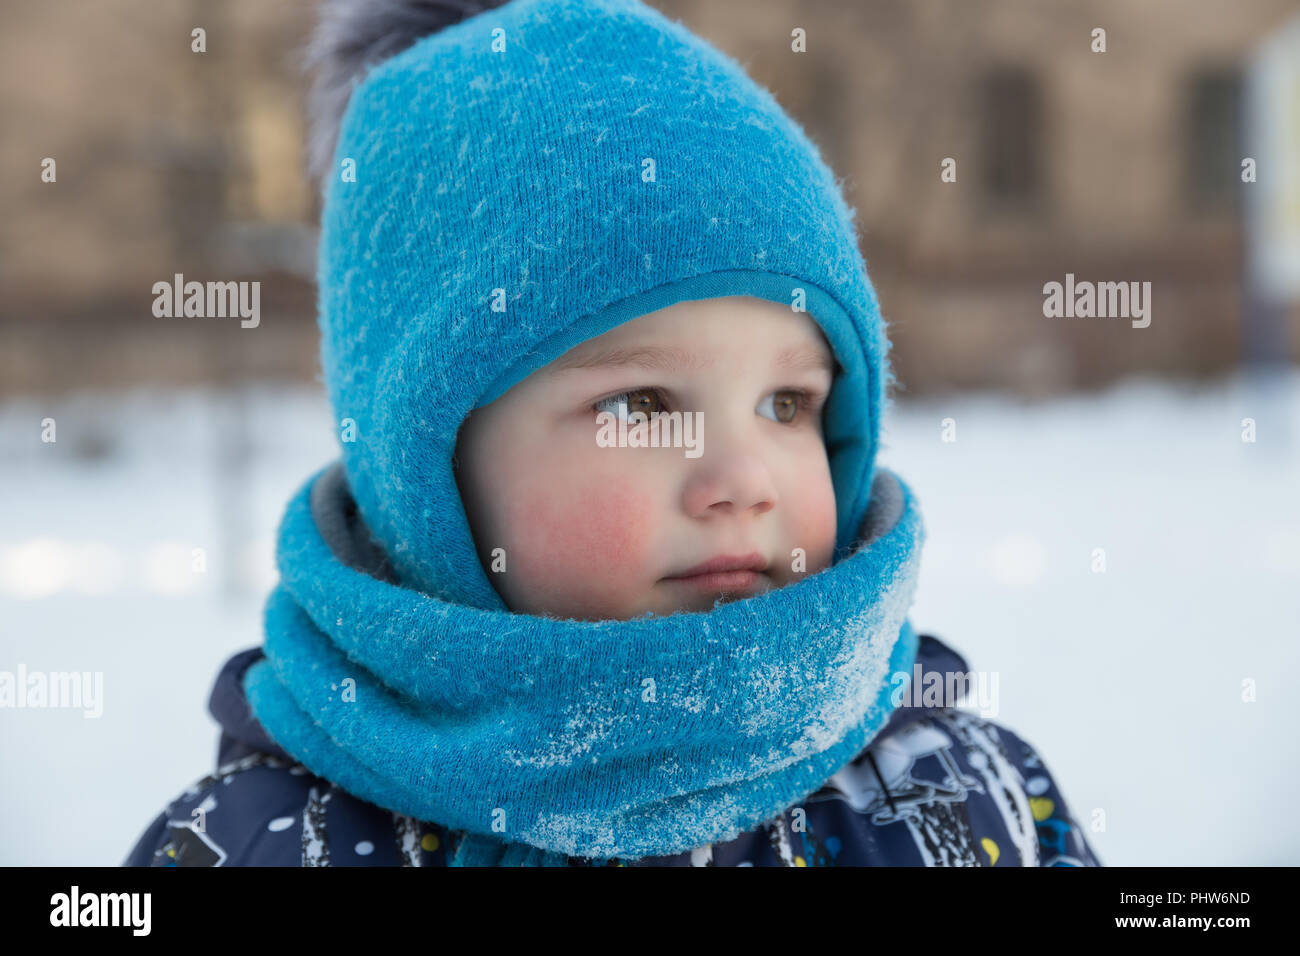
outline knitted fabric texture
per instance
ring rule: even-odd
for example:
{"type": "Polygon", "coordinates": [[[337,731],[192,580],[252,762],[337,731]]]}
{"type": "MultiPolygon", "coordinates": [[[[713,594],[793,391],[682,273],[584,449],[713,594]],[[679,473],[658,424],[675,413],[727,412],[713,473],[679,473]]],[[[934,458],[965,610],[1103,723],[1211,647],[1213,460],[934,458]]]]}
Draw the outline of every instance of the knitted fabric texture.
{"type": "Polygon", "coordinates": [[[823,418],[837,511],[837,556],[848,555],[866,511],[889,376],[885,330],[847,206],[829,169],[799,126],[734,61],[638,0],[516,0],[443,29],[374,67],[355,88],[342,122],[322,217],[318,279],[323,373],[341,430],[343,462],[360,511],[405,585],[454,602],[484,609],[505,609],[478,559],[452,467],[457,433],[467,414],[573,347],[622,323],[681,301],[747,294],[805,310],[824,330],[839,367],[823,418]]]}
{"type": "MultiPolygon", "coordinates": [[[[771,818],[816,789],[860,752],[885,725],[914,666],[919,640],[906,617],[915,588],[924,531],[915,499],[899,478],[880,469],[858,548],[851,556],[796,583],[704,612],[597,622],[565,620],[479,609],[440,600],[343,562],[337,529],[347,523],[348,494],[337,463],[314,476],[291,502],[282,524],[277,555],[282,578],[266,608],[266,658],[250,666],[243,680],[248,700],[269,735],[314,773],[379,806],[465,832],[452,860],[455,865],[555,865],[569,857],[640,859],[727,841],[771,818]]],[[[358,520],[350,535],[363,544],[368,533],[358,520]]]]}

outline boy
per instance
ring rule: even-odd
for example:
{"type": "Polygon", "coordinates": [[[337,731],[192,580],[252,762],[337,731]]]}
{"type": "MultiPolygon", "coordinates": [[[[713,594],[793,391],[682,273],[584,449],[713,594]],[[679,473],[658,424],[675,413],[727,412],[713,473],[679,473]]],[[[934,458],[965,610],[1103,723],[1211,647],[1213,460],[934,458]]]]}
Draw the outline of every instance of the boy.
{"type": "Polygon", "coordinates": [[[637,0],[519,0],[463,6],[464,19],[446,26],[444,4],[333,5],[318,35],[319,110],[345,112],[336,134],[327,117],[315,122],[325,194],[320,265],[322,364],[341,431],[342,461],[315,474],[288,505],[276,551],[282,579],[267,604],[265,646],[236,655],[219,675],[209,707],[223,728],[217,771],[174,801],[139,840],[127,865],[1099,865],[1038,755],[1014,733],[940,702],[900,693],[908,680],[967,672],[963,659],[907,622],[923,535],[918,504],[904,482],[874,462],[890,374],[884,325],[839,187],[806,136],[734,62],[637,0]]]}

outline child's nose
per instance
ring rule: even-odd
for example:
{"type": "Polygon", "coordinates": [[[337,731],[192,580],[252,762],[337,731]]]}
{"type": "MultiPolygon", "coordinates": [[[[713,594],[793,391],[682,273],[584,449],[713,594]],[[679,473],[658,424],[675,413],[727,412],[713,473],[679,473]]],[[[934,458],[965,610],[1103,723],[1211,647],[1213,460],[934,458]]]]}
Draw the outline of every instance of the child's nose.
{"type": "Polygon", "coordinates": [[[761,459],[750,452],[711,446],[689,466],[690,473],[683,491],[683,505],[689,516],[703,518],[718,514],[741,514],[751,510],[755,515],[765,513],[775,507],[778,497],[770,469],[761,459]]]}

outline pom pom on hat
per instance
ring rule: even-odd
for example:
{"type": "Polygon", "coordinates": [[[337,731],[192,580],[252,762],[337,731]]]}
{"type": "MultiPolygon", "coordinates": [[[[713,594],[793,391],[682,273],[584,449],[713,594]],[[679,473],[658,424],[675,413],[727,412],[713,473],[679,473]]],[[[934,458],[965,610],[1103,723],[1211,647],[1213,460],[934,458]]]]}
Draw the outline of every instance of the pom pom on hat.
{"type": "Polygon", "coordinates": [[[308,96],[308,169],[313,179],[322,186],[329,175],[341,120],[355,86],[363,79],[367,70],[413,45],[418,40],[483,11],[501,6],[508,0],[321,0],[317,23],[305,52],[303,67],[315,75],[308,96]]]}

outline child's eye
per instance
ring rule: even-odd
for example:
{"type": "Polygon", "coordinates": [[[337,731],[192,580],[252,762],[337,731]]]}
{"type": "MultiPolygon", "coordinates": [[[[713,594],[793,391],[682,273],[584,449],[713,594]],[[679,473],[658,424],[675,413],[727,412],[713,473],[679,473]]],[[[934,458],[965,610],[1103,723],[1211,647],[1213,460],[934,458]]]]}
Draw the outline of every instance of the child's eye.
{"type": "MultiPolygon", "coordinates": [[[[663,393],[655,387],[643,387],[613,395],[598,401],[592,407],[595,412],[609,411],[622,419],[627,419],[631,413],[641,412],[648,418],[657,413],[666,411],[666,403],[663,393]]],[[[776,421],[787,424],[793,422],[800,413],[811,414],[819,412],[821,397],[800,389],[787,389],[773,392],[763,400],[756,409],[759,413],[776,421]]]]}
{"type": "Polygon", "coordinates": [[[626,419],[632,412],[642,412],[649,418],[652,414],[663,411],[664,402],[663,397],[656,388],[640,388],[610,396],[597,402],[592,406],[595,412],[610,411],[620,419],[626,419]]]}
{"type": "Polygon", "coordinates": [[[757,409],[759,413],[783,423],[791,423],[800,411],[809,412],[813,410],[814,403],[811,396],[803,390],[779,390],[769,395],[760,402],[757,409]]]}

